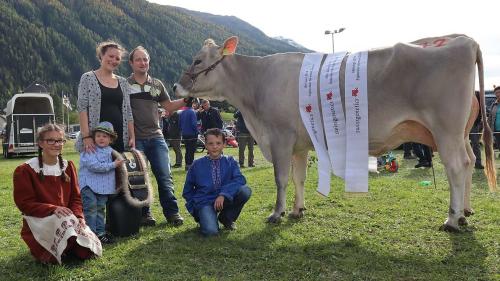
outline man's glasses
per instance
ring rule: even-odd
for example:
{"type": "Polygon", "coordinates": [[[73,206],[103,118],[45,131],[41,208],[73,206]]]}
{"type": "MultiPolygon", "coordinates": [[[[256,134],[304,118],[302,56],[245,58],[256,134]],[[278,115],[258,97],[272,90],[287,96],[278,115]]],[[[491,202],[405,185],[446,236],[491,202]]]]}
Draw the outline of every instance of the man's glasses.
{"type": "Polygon", "coordinates": [[[59,140],[51,139],[46,139],[44,140],[47,144],[52,145],[56,145],[54,144],[62,145],[66,143],[66,140],[64,139],[59,140]]]}

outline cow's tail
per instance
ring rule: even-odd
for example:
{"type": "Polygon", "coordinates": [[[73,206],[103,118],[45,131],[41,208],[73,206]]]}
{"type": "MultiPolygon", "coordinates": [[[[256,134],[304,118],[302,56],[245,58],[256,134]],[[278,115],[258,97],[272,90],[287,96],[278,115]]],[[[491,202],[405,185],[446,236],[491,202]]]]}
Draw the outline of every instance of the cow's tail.
{"type": "Polygon", "coordinates": [[[497,191],[496,182],[496,169],[494,161],[493,138],[491,129],[487,120],[484,84],[484,69],[482,55],[482,53],[478,45],[476,62],[477,64],[479,81],[480,93],[480,97],[479,99],[482,118],[483,132],[483,141],[485,149],[486,161],[486,167],[485,172],[487,179],[489,188],[491,192],[497,191]]]}

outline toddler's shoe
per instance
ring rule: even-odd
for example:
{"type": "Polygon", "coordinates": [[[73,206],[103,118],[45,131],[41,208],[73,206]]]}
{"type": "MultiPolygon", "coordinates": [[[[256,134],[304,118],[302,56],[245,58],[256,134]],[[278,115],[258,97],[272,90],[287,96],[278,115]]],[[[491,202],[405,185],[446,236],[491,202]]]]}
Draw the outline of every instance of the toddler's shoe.
{"type": "Polygon", "coordinates": [[[101,234],[103,235],[98,236],[98,238],[101,242],[103,244],[110,244],[114,243],[114,241],[113,237],[109,234],[105,233],[106,234],[101,234]]]}

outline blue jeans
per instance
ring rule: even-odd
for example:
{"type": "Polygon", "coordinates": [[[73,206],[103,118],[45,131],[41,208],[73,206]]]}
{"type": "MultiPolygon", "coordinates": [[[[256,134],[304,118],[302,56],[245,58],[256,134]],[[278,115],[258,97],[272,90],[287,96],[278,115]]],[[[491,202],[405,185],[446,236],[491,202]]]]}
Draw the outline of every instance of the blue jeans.
{"type": "Polygon", "coordinates": [[[217,212],[212,204],[203,206],[196,210],[194,216],[195,220],[199,223],[200,227],[200,231],[202,235],[207,236],[213,236],[218,234],[219,230],[218,218],[222,221],[230,223],[236,221],[240,214],[245,204],[249,199],[252,193],[250,188],[246,185],[240,187],[237,193],[234,197],[232,202],[224,199],[224,206],[222,210],[217,217],[217,212]]]}
{"type": "Polygon", "coordinates": [[[105,234],[105,223],[104,223],[106,203],[109,195],[98,194],[93,192],[87,185],[81,191],[81,195],[84,215],[86,223],[94,233],[98,236],[105,234]]]}
{"type": "MultiPolygon", "coordinates": [[[[163,137],[161,136],[149,139],[136,139],[136,149],[142,151],[150,162],[151,168],[157,182],[160,202],[162,207],[164,216],[167,218],[179,212],[179,210],[176,197],[174,195],[174,188],[171,174],[168,147],[163,137]]],[[[150,206],[145,206],[142,210],[143,216],[149,214],[150,214],[150,206]]]]}

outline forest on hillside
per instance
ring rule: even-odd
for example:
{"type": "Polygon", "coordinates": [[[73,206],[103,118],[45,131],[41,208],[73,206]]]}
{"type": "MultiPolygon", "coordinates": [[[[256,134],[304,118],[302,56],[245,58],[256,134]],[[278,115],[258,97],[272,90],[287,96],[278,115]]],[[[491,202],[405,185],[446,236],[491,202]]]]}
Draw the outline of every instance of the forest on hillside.
{"type": "MultiPolygon", "coordinates": [[[[249,24],[235,17],[214,15],[191,11],[181,8],[156,4],[141,0],[55,0],[39,1],[17,0],[5,0],[0,2],[0,53],[0,105],[3,109],[12,95],[21,91],[33,83],[45,84],[53,96],[56,112],[60,112],[60,92],[68,93],[73,104],[76,100],[78,83],[82,73],[98,67],[95,51],[96,44],[101,41],[111,39],[118,41],[127,49],[131,49],[138,45],[142,45],[150,51],[152,60],[151,65],[151,74],[163,80],[169,88],[177,79],[182,70],[191,63],[191,58],[199,49],[206,38],[212,38],[220,44],[232,34],[241,37],[237,53],[249,55],[264,55],[280,52],[307,51],[290,45],[283,41],[271,38],[249,24]]],[[[128,76],[130,71],[127,62],[122,64],[117,74],[128,76]]]]}

